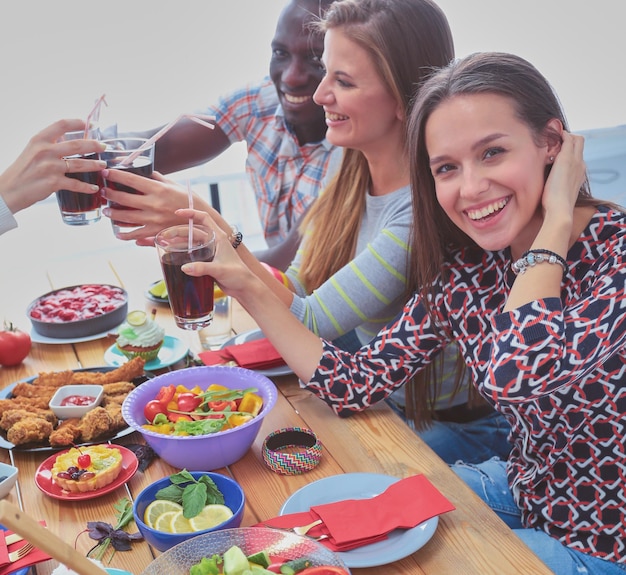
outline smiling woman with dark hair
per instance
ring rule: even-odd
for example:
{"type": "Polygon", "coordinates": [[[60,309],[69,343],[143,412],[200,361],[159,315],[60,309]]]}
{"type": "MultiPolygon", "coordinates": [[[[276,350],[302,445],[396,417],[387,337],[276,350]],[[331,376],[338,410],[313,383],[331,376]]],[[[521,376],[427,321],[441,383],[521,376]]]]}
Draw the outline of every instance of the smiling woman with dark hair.
{"type": "MultiPolygon", "coordinates": [[[[479,395],[505,417],[511,427],[512,450],[506,462],[495,458],[477,465],[459,464],[452,467],[556,573],[623,574],[626,567],[626,532],[625,449],[626,389],[623,384],[626,336],[626,214],[620,207],[591,197],[587,186],[582,137],[569,132],[556,95],[544,77],[527,61],[505,53],[477,54],[449,65],[429,78],[421,87],[407,127],[415,219],[411,245],[411,286],[416,291],[399,316],[356,353],[347,353],[303,328],[258,278],[247,270],[221,231],[215,262],[189,265],[187,273],[213,275],[224,290],[242,303],[305,386],[339,413],[363,410],[404,385],[416,385],[411,377],[431,363],[452,342],[456,342],[479,395]]],[[[207,215],[195,213],[197,223],[207,223],[207,215]]],[[[415,396],[426,395],[424,381],[415,396]]]]}

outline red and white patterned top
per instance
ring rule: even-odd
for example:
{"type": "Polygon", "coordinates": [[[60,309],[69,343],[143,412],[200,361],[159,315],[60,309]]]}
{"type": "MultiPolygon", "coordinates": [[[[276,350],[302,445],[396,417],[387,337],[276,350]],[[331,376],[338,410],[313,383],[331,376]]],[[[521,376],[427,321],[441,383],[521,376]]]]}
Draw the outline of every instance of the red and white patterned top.
{"type": "Polygon", "coordinates": [[[482,395],[511,422],[513,448],[507,464],[508,481],[527,527],[541,529],[575,550],[625,564],[626,560],[626,214],[600,207],[567,256],[569,271],[564,281],[561,297],[536,300],[508,313],[502,311],[514,279],[509,251],[496,252],[468,249],[456,253],[441,276],[434,302],[438,320],[435,326],[416,295],[407,303],[402,314],[384,329],[365,349],[352,356],[324,341],[324,353],[317,371],[306,387],[324,399],[339,415],[346,415],[380,401],[403,384],[445,346],[451,332],[482,395]]]}

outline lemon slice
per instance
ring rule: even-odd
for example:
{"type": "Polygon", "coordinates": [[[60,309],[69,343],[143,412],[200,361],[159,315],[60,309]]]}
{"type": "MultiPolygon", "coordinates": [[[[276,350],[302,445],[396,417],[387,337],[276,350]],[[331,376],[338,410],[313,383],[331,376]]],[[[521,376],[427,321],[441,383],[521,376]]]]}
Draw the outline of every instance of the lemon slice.
{"type": "Polygon", "coordinates": [[[167,512],[177,512],[183,509],[181,505],[172,501],[157,499],[150,503],[146,508],[144,514],[144,521],[150,528],[155,528],[156,521],[159,517],[161,515],[167,512]]]}
{"type": "Polygon", "coordinates": [[[137,310],[128,313],[127,317],[127,321],[130,325],[135,326],[140,326],[144,324],[147,319],[147,315],[145,311],[137,310]]]}
{"type": "Polygon", "coordinates": [[[231,518],[233,514],[232,510],[225,505],[217,504],[209,504],[204,507],[198,515],[189,519],[189,523],[193,531],[199,531],[211,528],[216,526],[231,518]]]}
{"type": "Polygon", "coordinates": [[[171,527],[174,516],[178,514],[178,511],[168,511],[158,516],[156,520],[154,525],[154,529],[161,532],[172,533],[171,527]]]}
{"type": "Polygon", "coordinates": [[[184,517],[182,510],[174,513],[170,519],[170,533],[186,533],[194,531],[190,524],[190,521],[184,517]]]}

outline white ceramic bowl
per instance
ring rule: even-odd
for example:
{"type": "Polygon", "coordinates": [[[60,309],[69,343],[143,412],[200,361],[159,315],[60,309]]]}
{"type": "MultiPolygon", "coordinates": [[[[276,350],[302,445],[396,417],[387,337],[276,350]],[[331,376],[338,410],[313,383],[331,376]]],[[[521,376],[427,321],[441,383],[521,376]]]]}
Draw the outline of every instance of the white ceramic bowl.
{"type": "Polygon", "coordinates": [[[0,463],[0,478],[5,478],[0,481],[0,498],[6,497],[14,486],[17,480],[18,474],[18,468],[14,466],[7,463],[0,463]]]}
{"type": "Polygon", "coordinates": [[[68,385],[60,387],[54,394],[49,403],[49,407],[59,419],[80,418],[101,403],[104,389],[102,385],[82,384],[77,384],[73,385],[68,385]],[[77,396],[90,397],[94,398],[92,402],[87,405],[62,405],[63,400],[71,396],[77,396]]]}

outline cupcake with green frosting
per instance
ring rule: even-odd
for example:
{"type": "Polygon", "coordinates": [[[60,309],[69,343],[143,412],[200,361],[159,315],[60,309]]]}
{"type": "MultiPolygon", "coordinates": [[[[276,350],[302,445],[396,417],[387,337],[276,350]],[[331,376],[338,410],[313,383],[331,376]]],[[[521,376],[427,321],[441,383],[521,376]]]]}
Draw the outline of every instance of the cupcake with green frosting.
{"type": "Polygon", "coordinates": [[[120,352],[130,359],[137,357],[141,357],[147,362],[151,361],[156,359],[164,341],[165,330],[154,321],[154,317],[150,318],[144,311],[138,310],[128,312],[126,320],[118,329],[116,343],[116,345],[120,352]]]}

